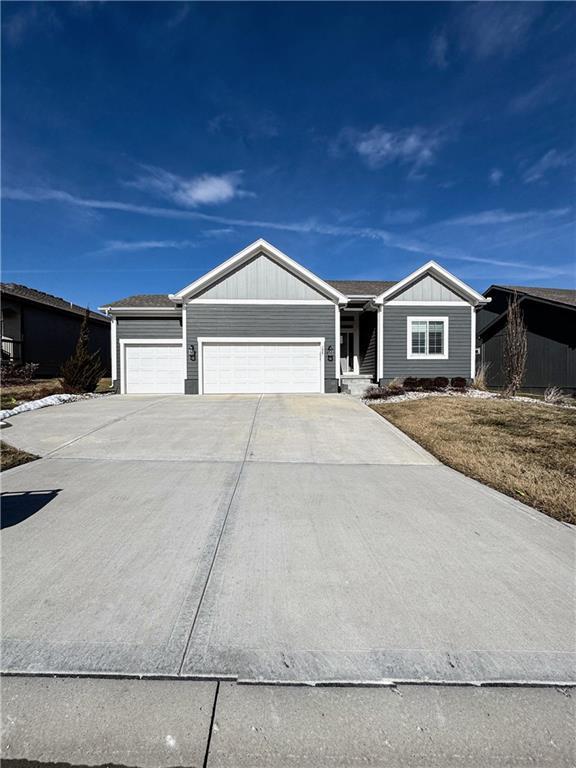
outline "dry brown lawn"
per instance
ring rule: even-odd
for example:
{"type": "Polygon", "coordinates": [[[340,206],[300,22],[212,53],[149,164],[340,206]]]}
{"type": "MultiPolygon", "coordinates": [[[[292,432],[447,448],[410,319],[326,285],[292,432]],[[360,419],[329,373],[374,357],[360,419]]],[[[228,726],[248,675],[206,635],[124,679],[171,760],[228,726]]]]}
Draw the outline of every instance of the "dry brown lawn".
{"type": "Polygon", "coordinates": [[[3,441],[0,441],[0,472],[29,462],[38,459],[39,457],[17,449],[3,441]]]}
{"type": "Polygon", "coordinates": [[[379,413],[419,443],[444,463],[461,472],[565,522],[576,523],[576,410],[497,399],[432,398],[371,406],[379,413]]]}
{"type": "MultiPolygon", "coordinates": [[[[50,379],[36,379],[27,384],[3,385],[1,392],[1,409],[7,409],[12,408],[21,403],[65,392],[58,377],[50,379]]],[[[102,378],[99,383],[96,392],[101,393],[108,391],[111,384],[111,378],[102,378]]]]}

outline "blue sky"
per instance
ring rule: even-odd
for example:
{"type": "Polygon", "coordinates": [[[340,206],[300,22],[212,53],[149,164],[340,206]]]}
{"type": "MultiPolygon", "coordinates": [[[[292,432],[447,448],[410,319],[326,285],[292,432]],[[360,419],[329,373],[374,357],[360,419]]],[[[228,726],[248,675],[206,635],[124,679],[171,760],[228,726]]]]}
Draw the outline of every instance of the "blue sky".
{"type": "Polygon", "coordinates": [[[260,236],[265,238],[324,278],[399,279],[431,257],[481,291],[492,283],[556,286],[574,286],[575,74],[576,5],[565,3],[116,3],[86,2],[52,3],[2,3],[3,122],[3,280],[27,284],[93,307],[129,294],[174,292],[260,236]]]}

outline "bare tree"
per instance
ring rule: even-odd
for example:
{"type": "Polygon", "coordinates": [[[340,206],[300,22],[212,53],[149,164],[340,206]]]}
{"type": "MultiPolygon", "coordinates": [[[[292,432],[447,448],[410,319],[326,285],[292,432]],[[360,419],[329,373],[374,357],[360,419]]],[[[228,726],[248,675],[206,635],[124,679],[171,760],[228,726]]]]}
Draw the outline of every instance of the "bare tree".
{"type": "Polygon", "coordinates": [[[521,386],[524,377],[527,354],[527,333],[519,298],[516,292],[509,301],[507,313],[507,319],[504,343],[504,356],[505,396],[514,397],[521,386]]]}

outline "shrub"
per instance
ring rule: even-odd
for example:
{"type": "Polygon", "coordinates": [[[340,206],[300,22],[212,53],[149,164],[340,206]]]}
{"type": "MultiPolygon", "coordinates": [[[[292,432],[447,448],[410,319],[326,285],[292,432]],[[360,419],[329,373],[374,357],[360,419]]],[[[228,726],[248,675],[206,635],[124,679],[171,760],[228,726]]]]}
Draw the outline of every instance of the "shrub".
{"type": "Polygon", "coordinates": [[[433,378],[424,377],[418,379],[417,382],[418,389],[425,391],[434,391],[435,387],[433,378]]]}
{"type": "Polygon", "coordinates": [[[544,402],[552,404],[561,404],[564,402],[565,398],[563,391],[559,388],[555,386],[551,386],[546,389],[544,395],[544,402]]]}
{"type": "Polygon", "coordinates": [[[396,380],[392,380],[389,384],[382,386],[372,386],[367,389],[364,394],[364,399],[385,399],[394,396],[404,394],[405,391],[402,385],[396,380]]]}
{"type": "Polygon", "coordinates": [[[504,396],[509,397],[515,396],[522,384],[526,367],[527,351],[527,332],[521,305],[521,300],[514,291],[513,297],[509,300],[504,339],[504,347],[503,364],[505,383],[504,396]]]}
{"type": "Polygon", "coordinates": [[[2,385],[13,384],[27,384],[31,382],[35,373],[38,368],[38,364],[33,363],[17,364],[12,361],[6,360],[2,360],[0,364],[0,381],[2,385]]]}
{"type": "Polygon", "coordinates": [[[373,399],[381,399],[387,397],[387,388],[374,385],[372,385],[365,390],[363,397],[368,400],[373,399]]]}
{"type": "Polygon", "coordinates": [[[433,381],[434,385],[435,388],[440,390],[442,389],[446,389],[449,385],[449,380],[447,377],[439,376],[440,377],[435,377],[433,381]]]}
{"type": "Polygon", "coordinates": [[[487,373],[491,363],[482,363],[478,368],[475,375],[473,382],[473,387],[478,390],[487,391],[487,373]]]}
{"type": "Polygon", "coordinates": [[[450,386],[454,389],[463,390],[467,388],[467,380],[462,377],[453,377],[450,382],[450,386]]]}
{"type": "Polygon", "coordinates": [[[74,353],[63,365],[61,369],[61,384],[64,391],[74,393],[81,393],[94,392],[104,372],[100,360],[100,354],[99,350],[93,353],[89,353],[89,330],[88,323],[89,311],[87,310],[82,323],[78,340],[74,353]]]}
{"type": "Polygon", "coordinates": [[[406,391],[415,391],[418,387],[418,379],[415,377],[408,377],[404,379],[403,386],[406,391]]]}

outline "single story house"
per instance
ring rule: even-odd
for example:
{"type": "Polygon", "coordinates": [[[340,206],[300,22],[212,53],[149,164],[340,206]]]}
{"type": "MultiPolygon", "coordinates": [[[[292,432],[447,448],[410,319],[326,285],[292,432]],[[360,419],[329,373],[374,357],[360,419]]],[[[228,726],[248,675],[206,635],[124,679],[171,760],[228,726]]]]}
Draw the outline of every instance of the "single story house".
{"type": "Polygon", "coordinates": [[[121,393],[330,393],[363,389],[371,382],[383,383],[397,377],[473,377],[475,364],[476,310],[488,300],[432,260],[398,282],[376,281],[323,280],[261,238],[175,294],[134,295],[101,307],[112,319],[112,378],[121,393]]]}
{"type": "MultiPolygon", "coordinates": [[[[44,378],[58,376],[62,365],[72,354],[76,346],[86,309],[60,298],[26,286],[12,283],[0,283],[1,307],[2,360],[11,360],[18,364],[31,363],[39,364],[35,376],[44,378]]],[[[99,350],[104,371],[110,373],[110,318],[92,310],[89,314],[89,346],[92,351],[99,350]]]]}
{"type": "Polygon", "coordinates": [[[481,362],[487,365],[487,383],[492,388],[502,388],[504,383],[503,356],[508,304],[513,295],[518,296],[527,330],[527,344],[528,348],[523,390],[540,394],[551,386],[556,386],[567,392],[576,392],[576,290],[553,288],[493,285],[484,294],[491,302],[483,306],[478,313],[478,342],[481,362]]]}

